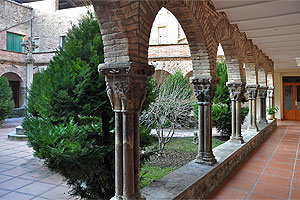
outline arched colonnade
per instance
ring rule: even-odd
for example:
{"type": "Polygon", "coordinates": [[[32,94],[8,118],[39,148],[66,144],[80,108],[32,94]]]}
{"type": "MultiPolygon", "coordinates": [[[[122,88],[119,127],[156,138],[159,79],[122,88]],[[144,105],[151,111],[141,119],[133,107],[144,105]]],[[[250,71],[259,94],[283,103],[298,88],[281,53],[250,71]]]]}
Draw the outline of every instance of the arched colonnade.
{"type": "Polygon", "coordinates": [[[146,95],[146,78],[154,73],[154,67],[148,64],[148,51],[151,28],[154,20],[159,10],[164,7],[173,13],[181,25],[186,35],[191,53],[191,57],[193,68],[193,78],[194,90],[199,106],[199,152],[197,156],[197,163],[213,165],[216,161],[212,151],[212,124],[211,107],[215,89],[218,79],[216,75],[216,67],[217,49],[220,42],[222,44],[227,64],[229,81],[227,85],[230,90],[232,103],[232,141],[243,142],[241,131],[241,91],[246,87],[249,101],[250,119],[249,131],[257,131],[256,108],[256,97],[260,97],[261,111],[259,123],[267,123],[265,117],[267,97],[269,105],[273,105],[273,90],[274,64],[251,40],[247,39],[246,34],[239,31],[238,26],[230,23],[225,13],[216,11],[211,0],[196,1],[176,0],[147,0],[143,1],[137,0],[92,0],[100,25],[104,46],[105,63],[99,65],[99,72],[106,76],[107,86],[107,92],[115,113],[115,195],[116,199],[141,199],[140,186],[139,135],[139,113],[146,95]]]}

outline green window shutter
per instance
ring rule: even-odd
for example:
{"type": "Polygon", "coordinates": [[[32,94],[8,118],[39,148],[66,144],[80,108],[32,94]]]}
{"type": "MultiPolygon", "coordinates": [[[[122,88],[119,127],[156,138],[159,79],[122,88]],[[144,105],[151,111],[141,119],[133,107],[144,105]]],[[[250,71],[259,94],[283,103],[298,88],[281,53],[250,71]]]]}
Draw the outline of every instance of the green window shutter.
{"type": "Polygon", "coordinates": [[[12,51],[18,52],[22,52],[22,45],[21,47],[22,40],[22,36],[20,35],[15,34],[11,33],[7,33],[7,50],[12,51]]]}

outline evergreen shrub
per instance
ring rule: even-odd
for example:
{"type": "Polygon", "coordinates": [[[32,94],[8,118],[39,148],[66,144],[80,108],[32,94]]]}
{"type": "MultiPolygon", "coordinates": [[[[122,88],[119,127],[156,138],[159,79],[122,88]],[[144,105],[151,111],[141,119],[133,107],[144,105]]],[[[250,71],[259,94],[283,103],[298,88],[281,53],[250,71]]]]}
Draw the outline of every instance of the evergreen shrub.
{"type": "MultiPolygon", "coordinates": [[[[28,100],[28,113],[25,118],[23,124],[24,129],[29,139],[29,143],[33,148],[37,157],[44,159],[47,166],[51,169],[59,172],[66,178],[69,185],[72,186],[71,194],[78,195],[82,198],[89,199],[110,199],[114,194],[114,115],[108,98],[106,92],[106,83],[103,75],[99,74],[98,69],[98,65],[104,61],[103,52],[103,45],[98,22],[93,14],[89,13],[80,20],[79,25],[73,26],[67,35],[67,41],[63,49],[60,49],[49,64],[47,69],[35,75],[28,100]]],[[[155,86],[151,77],[148,82],[147,89],[148,93],[144,107],[147,107],[155,97],[155,93],[152,91],[155,86]]],[[[142,131],[141,138],[141,147],[147,146],[150,132],[142,131]]]]}
{"type": "Polygon", "coordinates": [[[2,123],[12,112],[14,107],[14,102],[12,99],[12,91],[9,85],[8,79],[4,77],[0,77],[0,114],[0,128],[2,123]]]}
{"type": "Polygon", "coordinates": [[[66,177],[68,184],[72,186],[71,193],[88,199],[111,198],[114,194],[114,136],[111,130],[114,124],[113,119],[113,113],[106,92],[106,87],[104,76],[98,73],[98,64],[104,61],[103,54],[103,45],[98,22],[92,13],[90,13],[82,18],[77,26],[74,25],[67,35],[68,40],[65,44],[64,49],[60,49],[49,64],[46,70],[40,73],[35,75],[28,100],[28,113],[25,118],[23,124],[24,129],[29,139],[29,143],[33,148],[37,157],[44,159],[48,167],[59,172],[66,177]]]}

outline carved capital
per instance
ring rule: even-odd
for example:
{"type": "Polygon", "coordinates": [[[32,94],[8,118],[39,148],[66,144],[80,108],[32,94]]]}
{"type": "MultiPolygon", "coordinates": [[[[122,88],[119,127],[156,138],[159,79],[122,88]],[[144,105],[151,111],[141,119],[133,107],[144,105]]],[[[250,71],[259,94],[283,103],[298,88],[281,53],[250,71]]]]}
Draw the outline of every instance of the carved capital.
{"type": "Polygon", "coordinates": [[[103,65],[99,67],[99,72],[105,75],[107,84],[107,93],[114,111],[119,112],[139,112],[144,101],[146,96],[146,92],[147,78],[151,72],[154,72],[154,66],[142,65],[146,67],[143,69],[137,70],[137,68],[132,68],[132,66],[118,67],[114,68],[103,65]]]}
{"type": "Polygon", "coordinates": [[[273,98],[274,96],[274,87],[269,87],[268,86],[267,95],[269,98],[273,98]]]}
{"type": "Polygon", "coordinates": [[[194,84],[194,91],[195,95],[199,102],[207,103],[211,103],[214,96],[216,85],[219,81],[220,80],[216,77],[198,77],[192,79],[192,83],[194,84]]]}
{"type": "Polygon", "coordinates": [[[230,91],[230,99],[233,101],[240,101],[241,97],[241,94],[244,87],[244,84],[241,82],[227,82],[226,84],[228,88],[230,91]]]}
{"type": "Polygon", "coordinates": [[[267,94],[267,91],[268,87],[266,86],[260,86],[258,90],[259,92],[259,97],[262,98],[266,98],[267,94]]]}
{"type": "Polygon", "coordinates": [[[259,85],[254,84],[252,85],[247,85],[246,88],[247,89],[248,99],[256,99],[257,95],[257,91],[259,87],[259,85]]]}

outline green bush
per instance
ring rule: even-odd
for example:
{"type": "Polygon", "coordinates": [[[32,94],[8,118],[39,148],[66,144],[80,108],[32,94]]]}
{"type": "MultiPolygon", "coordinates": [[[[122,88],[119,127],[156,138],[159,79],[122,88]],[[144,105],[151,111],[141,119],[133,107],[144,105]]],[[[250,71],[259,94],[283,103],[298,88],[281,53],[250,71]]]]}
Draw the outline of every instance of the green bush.
{"type": "Polygon", "coordinates": [[[24,129],[29,138],[29,144],[33,147],[36,156],[45,160],[48,167],[59,172],[64,175],[67,179],[68,184],[72,186],[72,194],[79,195],[83,198],[93,199],[106,198],[111,198],[114,193],[114,135],[110,132],[114,125],[112,109],[106,93],[106,84],[103,75],[99,74],[97,68],[100,62],[103,62],[103,47],[98,20],[90,13],[81,19],[78,26],[73,26],[67,35],[68,39],[63,49],[60,49],[49,64],[46,70],[40,73],[35,75],[28,100],[28,113],[25,118],[23,124],[24,129]]]}
{"type": "Polygon", "coordinates": [[[0,127],[2,123],[8,116],[8,115],[12,113],[14,106],[14,102],[12,99],[12,91],[9,85],[8,79],[4,77],[0,77],[0,114],[0,127]]]}
{"type": "Polygon", "coordinates": [[[44,160],[46,165],[50,168],[60,172],[67,180],[69,185],[73,186],[72,194],[81,196],[81,198],[93,199],[104,198],[109,198],[113,196],[114,192],[114,184],[113,171],[114,161],[113,157],[114,153],[113,142],[113,137],[110,137],[110,141],[105,140],[103,136],[101,123],[96,122],[102,120],[96,120],[90,124],[82,125],[75,124],[73,120],[64,124],[54,125],[49,119],[35,118],[26,118],[26,133],[31,144],[35,152],[35,155],[44,160]]]}
{"type": "MultiPolygon", "coordinates": [[[[47,166],[51,169],[59,172],[66,177],[68,184],[73,187],[71,193],[89,199],[110,199],[114,194],[114,136],[113,132],[114,125],[113,112],[108,98],[106,92],[106,84],[103,75],[98,73],[98,64],[103,61],[103,46],[98,22],[92,14],[89,14],[80,21],[78,26],[73,26],[67,35],[68,39],[63,49],[60,49],[48,66],[46,70],[38,74],[35,74],[28,101],[28,113],[25,118],[23,124],[24,129],[29,139],[29,143],[33,148],[37,157],[44,159],[47,166]]],[[[153,90],[155,86],[153,80],[149,78],[147,88],[148,93],[144,107],[147,107],[155,98],[155,94],[153,90]]],[[[150,136],[149,132],[141,131],[141,147],[146,146],[150,136]]]]}

